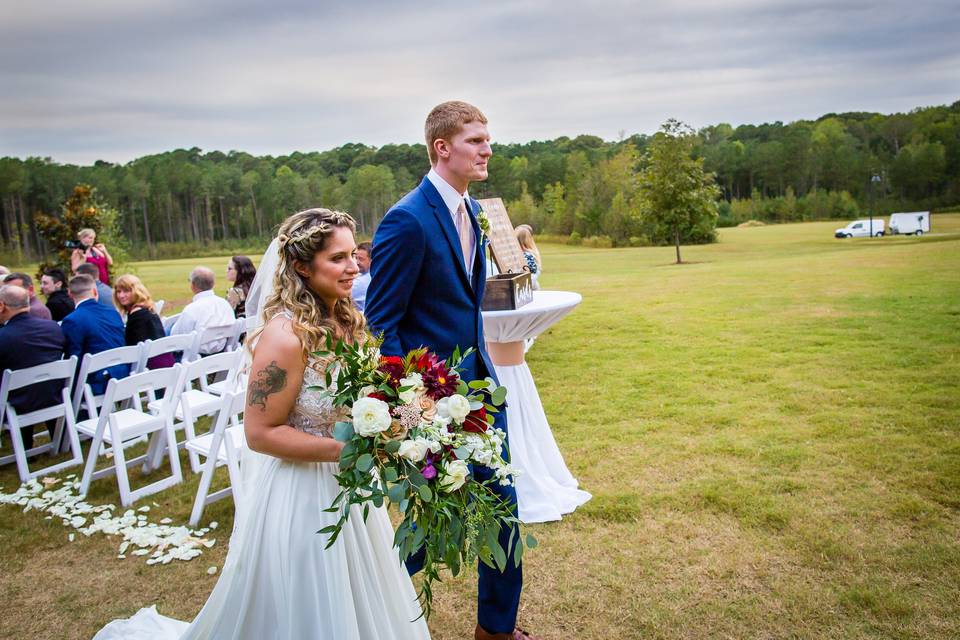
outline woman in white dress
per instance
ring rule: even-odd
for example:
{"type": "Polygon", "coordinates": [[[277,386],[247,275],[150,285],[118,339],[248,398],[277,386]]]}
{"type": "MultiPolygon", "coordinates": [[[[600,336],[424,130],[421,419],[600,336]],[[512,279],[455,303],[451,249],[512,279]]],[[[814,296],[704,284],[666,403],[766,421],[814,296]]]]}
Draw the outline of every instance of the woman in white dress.
{"type": "Polygon", "coordinates": [[[311,353],[323,349],[329,332],[339,339],[364,340],[364,317],[354,310],[349,294],[358,269],[355,261],[354,222],[348,214],[313,208],[290,216],[283,224],[260,269],[266,281],[258,311],[266,322],[261,333],[252,335],[253,351],[244,421],[248,447],[241,462],[246,497],[236,523],[225,565],[213,592],[195,620],[189,625],[159,615],[153,607],[143,609],[130,619],[114,621],[98,633],[94,640],[294,639],[313,638],[344,640],[417,640],[430,638],[411,582],[393,546],[393,530],[385,509],[372,509],[366,521],[356,506],[336,544],[326,550],[327,536],[316,532],[336,520],[336,514],[324,513],[340,490],[334,475],[342,444],[330,436],[338,414],[315,387],[324,385],[323,364],[311,353]]]}

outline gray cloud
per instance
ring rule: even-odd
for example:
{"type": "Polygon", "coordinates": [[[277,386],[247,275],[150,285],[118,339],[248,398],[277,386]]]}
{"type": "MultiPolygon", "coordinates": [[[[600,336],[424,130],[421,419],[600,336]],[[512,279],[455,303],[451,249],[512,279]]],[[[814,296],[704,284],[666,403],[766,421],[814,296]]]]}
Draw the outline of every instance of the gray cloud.
{"type": "Polygon", "coordinates": [[[587,133],[613,138],[619,131],[651,133],[668,117],[679,117],[697,126],[724,121],[735,123],[811,118],[832,111],[863,110],[888,112],[956,101],[960,84],[960,9],[955,2],[780,2],[686,0],[667,6],[611,0],[589,3],[534,1],[494,2],[468,7],[447,2],[384,3],[234,2],[64,0],[8,9],[0,29],[0,155],[49,155],[62,162],[127,161],[137,156],[185,146],[276,154],[326,148],[353,141],[374,144],[418,141],[424,115],[437,102],[455,97],[475,102],[487,112],[496,140],[521,141],[587,133]]]}

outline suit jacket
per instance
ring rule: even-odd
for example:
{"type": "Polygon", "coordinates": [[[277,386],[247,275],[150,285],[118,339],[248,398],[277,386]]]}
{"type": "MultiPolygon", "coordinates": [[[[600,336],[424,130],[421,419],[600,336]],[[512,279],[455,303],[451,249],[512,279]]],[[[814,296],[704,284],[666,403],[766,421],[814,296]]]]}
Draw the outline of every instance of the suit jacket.
{"type": "MultiPolygon", "coordinates": [[[[0,330],[0,374],[4,369],[18,370],[62,359],[64,350],[64,336],[60,327],[56,322],[36,317],[27,312],[14,315],[0,330]]],[[[25,413],[56,404],[61,400],[60,391],[63,387],[63,381],[55,380],[35,384],[15,391],[10,395],[9,400],[18,413],[25,413]]]]}
{"type": "MultiPolygon", "coordinates": [[[[74,312],[65,317],[61,324],[66,343],[65,350],[67,357],[74,355],[82,362],[83,355],[125,346],[125,332],[123,323],[117,311],[92,299],[87,299],[78,304],[74,312]]],[[[92,372],[88,379],[95,394],[103,393],[110,378],[123,378],[129,374],[129,365],[117,365],[98,372],[92,372]]]]}
{"type": "MultiPolygon", "coordinates": [[[[381,351],[384,355],[404,355],[411,349],[425,345],[442,358],[448,358],[455,347],[474,347],[477,351],[463,363],[461,374],[467,381],[490,376],[496,380],[496,374],[485,347],[481,310],[486,275],[485,246],[476,218],[478,203],[469,201],[470,217],[476,238],[482,238],[475,254],[472,279],[468,277],[456,228],[446,204],[429,179],[424,178],[420,185],[401,199],[386,215],[376,231],[373,242],[370,285],[368,289],[365,311],[371,330],[384,333],[381,351]]],[[[510,562],[503,573],[480,562],[478,566],[478,598],[477,621],[487,631],[507,634],[514,629],[522,586],[522,569],[510,562]]],[[[491,489],[516,510],[515,487],[492,482],[491,489]]],[[[512,553],[511,536],[515,533],[511,527],[502,527],[498,539],[510,558],[512,553]]],[[[423,567],[424,553],[422,549],[405,563],[411,575],[423,567]]],[[[478,465],[473,471],[480,481],[491,480],[493,471],[478,465]]],[[[496,427],[507,430],[506,411],[494,413],[496,427]]]]}
{"type": "MultiPolygon", "coordinates": [[[[456,228],[446,204],[432,183],[425,177],[417,188],[411,191],[389,210],[374,235],[371,265],[371,280],[367,293],[365,312],[371,331],[384,334],[381,352],[385,355],[404,355],[411,349],[426,346],[442,358],[449,358],[458,345],[462,351],[472,346],[477,351],[464,361],[462,375],[468,380],[490,376],[496,379],[496,374],[485,347],[481,309],[485,280],[485,237],[475,253],[472,281],[468,276],[456,228]]],[[[480,206],[470,198],[469,212],[476,239],[482,236],[475,216],[480,206]]]]}

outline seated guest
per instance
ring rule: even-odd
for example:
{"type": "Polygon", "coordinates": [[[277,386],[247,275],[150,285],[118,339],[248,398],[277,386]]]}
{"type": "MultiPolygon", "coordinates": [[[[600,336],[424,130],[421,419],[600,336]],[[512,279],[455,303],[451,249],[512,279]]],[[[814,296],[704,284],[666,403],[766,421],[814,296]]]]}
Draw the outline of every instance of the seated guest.
{"type": "Polygon", "coordinates": [[[250,287],[256,275],[256,268],[251,260],[245,256],[233,256],[227,266],[227,280],[234,285],[227,291],[226,300],[233,309],[236,318],[245,317],[245,308],[246,298],[250,287]]]}
{"type": "Polygon", "coordinates": [[[352,291],[352,298],[354,305],[361,313],[364,311],[366,294],[371,278],[370,270],[371,260],[371,242],[362,242],[357,245],[355,257],[360,272],[354,280],[352,291]]]}
{"type": "MultiPolygon", "coordinates": [[[[171,335],[183,334],[195,331],[202,332],[205,328],[229,325],[235,321],[234,311],[226,300],[215,295],[214,291],[215,279],[213,271],[206,267],[199,266],[194,268],[189,277],[190,285],[194,295],[192,302],[186,306],[170,330],[171,335]]],[[[199,351],[201,356],[222,352],[227,340],[221,339],[201,345],[199,351]]]]}
{"type": "Polygon", "coordinates": [[[98,302],[103,305],[115,309],[113,299],[113,291],[111,287],[98,279],[99,269],[97,265],[87,262],[79,265],[74,271],[75,275],[85,275],[91,277],[95,282],[98,293],[98,302]]]}
{"type": "Polygon", "coordinates": [[[36,317],[48,320],[52,320],[50,310],[36,297],[33,282],[31,277],[25,273],[19,272],[14,272],[4,276],[3,283],[18,286],[27,290],[29,295],[29,313],[36,317]]]}
{"type": "Polygon", "coordinates": [[[47,298],[46,305],[50,312],[52,320],[58,322],[74,310],[74,303],[70,298],[66,290],[66,277],[62,270],[58,269],[47,269],[41,278],[41,290],[47,298]]]}
{"type": "MultiPolygon", "coordinates": [[[[94,279],[87,275],[79,275],[72,278],[68,285],[69,294],[76,306],[74,311],[63,319],[61,326],[65,340],[65,350],[67,357],[76,355],[81,362],[86,353],[98,353],[106,350],[125,346],[124,327],[119,314],[113,307],[99,304],[97,300],[98,293],[94,279]]],[[[103,393],[110,378],[125,378],[129,373],[129,365],[121,364],[96,372],[92,372],[88,380],[94,393],[98,395],[103,393]]]]}
{"type": "MultiPolygon", "coordinates": [[[[29,292],[20,286],[7,284],[0,287],[0,322],[5,324],[0,330],[0,374],[5,369],[17,370],[60,360],[64,350],[64,337],[60,327],[56,322],[34,316],[29,313],[29,292]]],[[[18,413],[23,414],[60,403],[61,399],[62,380],[55,380],[38,383],[12,392],[8,400],[18,413]]],[[[33,447],[33,425],[21,428],[22,438],[27,449],[33,447]]],[[[52,438],[56,420],[46,423],[52,438]]]]}
{"type": "MultiPolygon", "coordinates": [[[[114,288],[114,306],[126,314],[125,345],[136,345],[143,341],[164,338],[165,334],[162,322],[155,310],[155,305],[149,292],[136,275],[123,275],[116,280],[114,288]]],[[[170,367],[175,364],[174,353],[164,353],[147,360],[147,368],[152,369],[170,367]]]]}

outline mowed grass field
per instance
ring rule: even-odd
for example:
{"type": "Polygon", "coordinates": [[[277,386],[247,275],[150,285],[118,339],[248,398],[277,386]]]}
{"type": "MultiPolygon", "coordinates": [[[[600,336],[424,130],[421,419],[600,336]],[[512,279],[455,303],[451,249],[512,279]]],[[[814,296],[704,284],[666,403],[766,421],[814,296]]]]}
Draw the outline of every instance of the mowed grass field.
{"type": "MultiPolygon", "coordinates": [[[[721,243],[682,250],[688,264],[672,266],[673,248],[595,249],[545,245],[544,288],[582,292],[582,306],[536,341],[528,356],[549,420],[569,467],[595,498],[561,522],[530,526],[541,545],[527,556],[520,625],[550,638],[960,638],[960,214],[934,215],[934,232],[926,236],[834,241],[832,222],[721,230],[721,243]]],[[[187,620],[196,614],[216,580],[206,568],[223,565],[232,507],[226,500],[208,508],[203,522],[220,521],[218,544],[196,561],[147,567],[141,558],[116,559],[118,541],[100,535],[67,543],[68,529],[40,514],[0,505],[0,638],[90,638],[104,623],[155,602],[162,613],[187,620]]],[[[475,609],[475,579],[470,572],[436,587],[436,612],[429,626],[438,640],[471,638],[475,609]]],[[[136,270],[157,296],[179,308],[190,298],[185,275],[197,261],[222,272],[228,258],[139,263],[136,270]]],[[[186,484],[158,495],[150,515],[186,523],[197,479],[189,474],[186,484]]],[[[115,482],[97,481],[89,499],[99,503],[117,500],[115,482]]],[[[0,481],[8,492],[17,485],[15,471],[5,466],[0,481]]]]}

